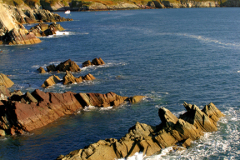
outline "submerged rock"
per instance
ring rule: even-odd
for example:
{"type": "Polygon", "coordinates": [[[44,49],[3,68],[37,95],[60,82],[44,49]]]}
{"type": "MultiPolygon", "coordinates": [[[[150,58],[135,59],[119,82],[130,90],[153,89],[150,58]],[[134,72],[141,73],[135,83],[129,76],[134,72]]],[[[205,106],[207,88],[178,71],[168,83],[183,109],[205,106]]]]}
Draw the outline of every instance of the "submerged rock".
{"type": "Polygon", "coordinates": [[[203,110],[201,110],[195,105],[184,103],[184,105],[187,110],[187,112],[178,118],[174,115],[166,108],[160,108],[158,113],[162,123],[156,126],[152,126],[142,123],[137,122],[134,126],[130,128],[127,134],[119,140],[111,138],[109,139],[101,140],[96,143],[91,144],[83,149],[76,150],[71,152],[67,155],[61,155],[56,159],[61,160],[72,160],[76,159],[83,160],[88,160],[93,159],[104,160],[108,159],[111,160],[121,158],[125,158],[133,156],[136,152],[142,152],[143,155],[150,156],[158,153],[164,148],[178,144],[184,147],[189,147],[192,141],[198,139],[206,132],[216,131],[217,127],[216,123],[218,119],[224,116],[217,108],[213,103],[205,106],[203,110]]]}
{"type": "Polygon", "coordinates": [[[37,89],[31,93],[28,92],[24,95],[19,95],[13,96],[7,101],[0,101],[0,114],[1,112],[0,121],[0,136],[6,135],[10,135],[21,134],[25,132],[29,132],[33,130],[44,126],[67,114],[72,114],[82,109],[87,106],[104,107],[114,106],[116,107],[124,103],[127,97],[123,97],[111,92],[105,94],[95,93],[75,93],[71,92],[61,93],[46,93],[37,89]]]}

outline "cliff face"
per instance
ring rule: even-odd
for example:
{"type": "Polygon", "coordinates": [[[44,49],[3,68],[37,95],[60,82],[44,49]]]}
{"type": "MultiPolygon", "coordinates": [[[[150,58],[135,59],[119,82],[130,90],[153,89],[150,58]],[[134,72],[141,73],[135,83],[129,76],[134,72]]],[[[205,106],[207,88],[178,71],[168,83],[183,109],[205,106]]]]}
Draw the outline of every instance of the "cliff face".
{"type": "Polygon", "coordinates": [[[219,1],[199,1],[179,0],[181,1],[174,0],[164,1],[166,0],[160,1],[136,1],[132,2],[128,1],[120,1],[116,2],[112,1],[84,1],[72,0],[72,2],[67,5],[64,5],[60,2],[50,5],[52,4],[46,3],[41,3],[41,4],[44,9],[53,10],[59,10],[59,11],[71,9],[69,10],[80,10],[78,11],[85,10],[106,10],[125,9],[141,9],[162,8],[199,8],[216,7],[220,6],[220,5],[219,1]]]}
{"type": "Polygon", "coordinates": [[[0,3],[0,44],[31,44],[40,43],[41,41],[32,33],[27,31],[24,26],[17,21],[15,17],[14,19],[14,12],[13,12],[0,3]]]}
{"type": "Polygon", "coordinates": [[[25,29],[25,27],[21,24],[28,24],[42,22],[54,22],[71,21],[72,19],[60,17],[58,14],[52,13],[50,11],[41,9],[32,9],[25,5],[18,7],[13,6],[1,3],[0,4],[0,44],[31,44],[40,43],[41,41],[40,39],[36,37],[33,33],[25,29]]]}

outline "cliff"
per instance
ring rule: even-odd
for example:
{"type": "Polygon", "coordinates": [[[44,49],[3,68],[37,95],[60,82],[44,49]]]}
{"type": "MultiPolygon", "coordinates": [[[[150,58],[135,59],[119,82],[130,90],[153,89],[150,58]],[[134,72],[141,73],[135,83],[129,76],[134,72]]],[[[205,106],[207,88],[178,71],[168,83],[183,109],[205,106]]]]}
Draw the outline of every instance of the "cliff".
{"type": "Polygon", "coordinates": [[[33,33],[25,29],[25,27],[21,24],[27,24],[43,22],[54,22],[71,21],[72,19],[60,17],[58,14],[52,13],[50,11],[41,9],[32,9],[26,5],[22,5],[18,7],[17,7],[0,2],[0,44],[8,44],[10,45],[15,44],[13,45],[20,44],[31,44],[40,43],[41,41],[40,39],[36,37],[33,33]]]}

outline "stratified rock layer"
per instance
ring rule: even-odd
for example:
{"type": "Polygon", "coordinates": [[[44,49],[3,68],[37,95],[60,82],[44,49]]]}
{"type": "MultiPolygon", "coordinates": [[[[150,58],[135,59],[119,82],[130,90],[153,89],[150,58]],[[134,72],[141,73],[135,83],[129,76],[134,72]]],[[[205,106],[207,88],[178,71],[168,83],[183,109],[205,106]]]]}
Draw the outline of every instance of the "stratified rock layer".
{"type": "Polygon", "coordinates": [[[90,73],[82,77],[83,76],[81,76],[77,78],[73,76],[70,72],[66,71],[66,73],[64,77],[63,78],[63,84],[66,85],[66,84],[79,83],[83,82],[85,80],[93,80],[96,78],[91,74],[90,73]]]}
{"type": "Polygon", "coordinates": [[[0,73],[0,87],[2,85],[8,88],[9,88],[13,85],[15,84],[5,75],[6,74],[0,73]]]}
{"type": "Polygon", "coordinates": [[[192,140],[198,139],[206,132],[211,132],[217,130],[217,122],[219,118],[224,116],[218,108],[212,103],[208,104],[201,110],[195,105],[184,103],[184,105],[187,110],[187,112],[178,118],[174,115],[166,108],[160,108],[158,113],[162,123],[156,127],[137,122],[135,126],[131,127],[126,135],[119,140],[111,138],[105,140],[101,140],[96,143],[91,144],[83,149],[76,150],[71,152],[66,156],[62,155],[57,158],[59,160],[91,160],[95,159],[102,160],[111,160],[119,158],[126,158],[132,156],[137,152],[143,152],[144,155],[148,156],[159,153],[161,149],[178,144],[184,147],[190,146],[192,140]]]}
{"type": "MultiPolygon", "coordinates": [[[[25,95],[15,95],[7,98],[9,99],[0,100],[0,136],[9,135],[21,134],[25,132],[28,132],[46,125],[65,115],[74,113],[81,110],[86,106],[105,107],[113,106],[116,107],[124,103],[128,98],[120,96],[112,92],[104,94],[96,93],[75,93],[71,92],[61,93],[46,93],[37,89],[31,93],[27,92],[25,95]]],[[[6,92],[6,96],[9,95],[9,91],[3,89],[3,92],[6,92]]]]}

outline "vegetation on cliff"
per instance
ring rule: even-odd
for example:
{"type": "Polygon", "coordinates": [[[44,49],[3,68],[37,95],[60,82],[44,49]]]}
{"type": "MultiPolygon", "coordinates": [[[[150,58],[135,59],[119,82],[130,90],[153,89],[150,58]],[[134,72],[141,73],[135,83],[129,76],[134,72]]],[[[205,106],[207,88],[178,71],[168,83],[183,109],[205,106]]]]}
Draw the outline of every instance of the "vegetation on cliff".
{"type": "Polygon", "coordinates": [[[239,7],[240,5],[240,1],[238,0],[2,0],[4,4],[5,3],[11,5],[20,6],[25,4],[31,7],[42,6],[42,8],[49,10],[67,10],[65,9],[80,10],[104,9],[135,8],[148,8],[183,8],[188,7],[186,8],[197,7],[218,7],[222,6],[231,7],[239,7]],[[125,6],[121,4],[131,4],[136,5],[136,7],[132,6],[125,6]],[[94,6],[93,8],[90,6],[94,6]],[[115,7],[110,7],[113,6],[115,7]]]}

